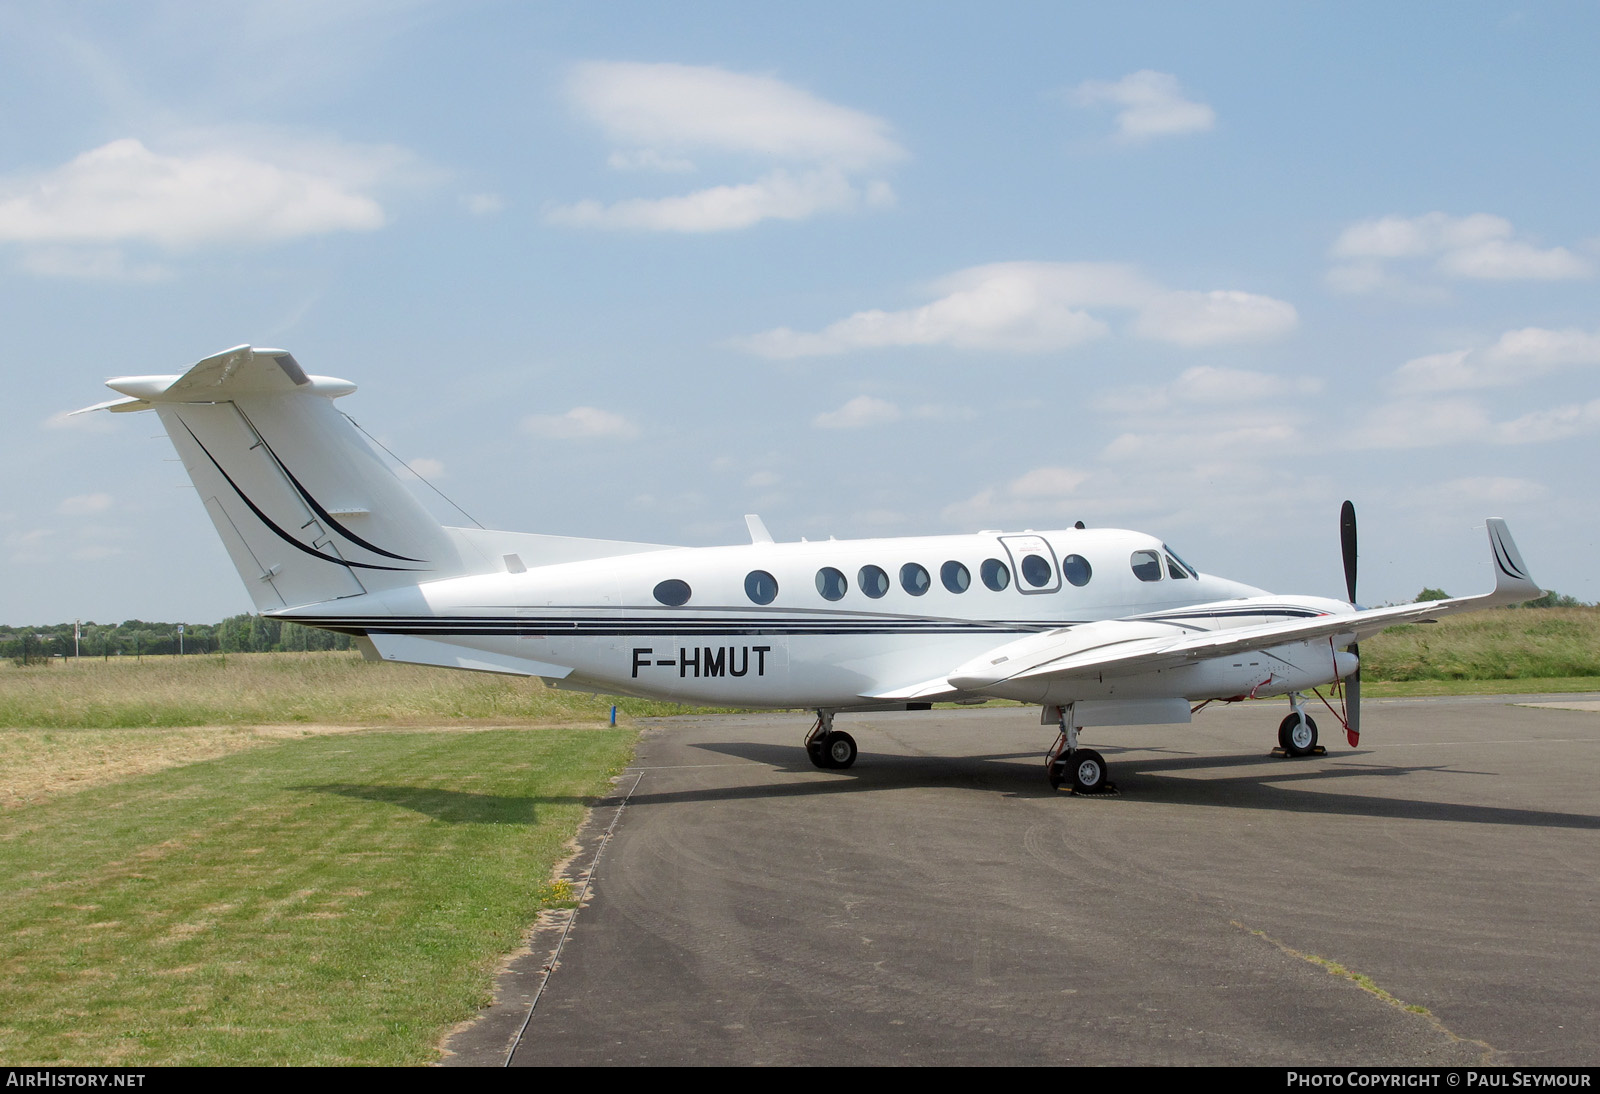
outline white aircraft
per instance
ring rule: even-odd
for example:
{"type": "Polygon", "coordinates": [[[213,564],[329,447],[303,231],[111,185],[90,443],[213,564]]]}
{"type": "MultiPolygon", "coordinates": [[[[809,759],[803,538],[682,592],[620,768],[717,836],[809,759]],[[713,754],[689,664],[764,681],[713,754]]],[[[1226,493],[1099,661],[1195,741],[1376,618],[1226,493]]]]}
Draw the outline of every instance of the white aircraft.
{"type": "Polygon", "coordinates": [[[538,677],[559,688],[705,704],[816,710],[804,747],[818,768],[849,768],[858,755],[854,739],[834,726],[835,714],[1004,698],[1042,706],[1044,724],[1060,727],[1046,764],[1051,784],[1091,793],[1108,788],[1104,758],[1078,744],[1081,727],[1188,722],[1193,703],[1287,695],[1291,710],[1279,728],[1279,744],[1291,756],[1315,751],[1318,734],[1302,693],[1344,681],[1344,714],[1329,705],[1355,745],[1359,730],[1359,639],[1390,626],[1539,597],[1503,520],[1487,520],[1496,587],[1489,594],[1367,610],[1355,607],[1356,540],[1353,508],[1346,502],[1341,529],[1349,601],[1280,595],[1199,572],[1155,537],[1126,530],[1085,528],[849,541],[775,543],[758,516],[747,516],[749,544],[690,548],[445,526],[436,521],[334,401],[356,389],[348,381],[305,374],[289,352],[241,346],[202,360],[182,375],[124,377],[107,383],[124,397],[85,410],[157,411],[260,613],[352,635],[367,658],[538,677]]]}

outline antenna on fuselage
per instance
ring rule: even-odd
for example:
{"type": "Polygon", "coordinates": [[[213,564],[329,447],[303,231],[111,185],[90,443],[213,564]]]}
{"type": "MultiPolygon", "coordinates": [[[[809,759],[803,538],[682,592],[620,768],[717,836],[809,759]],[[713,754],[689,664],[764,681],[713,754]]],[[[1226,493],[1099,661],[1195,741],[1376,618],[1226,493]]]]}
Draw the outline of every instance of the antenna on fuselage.
{"type": "Polygon", "coordinates": [[[770,544],[774,542],[773,538],[759,515],[747,513],[744,517],[752,544],[770,544]]]}

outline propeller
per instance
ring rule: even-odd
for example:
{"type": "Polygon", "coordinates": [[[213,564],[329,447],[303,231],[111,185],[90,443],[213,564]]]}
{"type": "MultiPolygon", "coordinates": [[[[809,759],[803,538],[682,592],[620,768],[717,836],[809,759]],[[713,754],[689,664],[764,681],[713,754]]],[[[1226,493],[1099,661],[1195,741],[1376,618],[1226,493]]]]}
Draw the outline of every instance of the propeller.
{"type": "MultiPolygon", "coordinates": [[[[1341,508],[1340,525],[1341,546],[1348,599],[1352,607],[1356,607],[1357,561],[1357,527],[1354,507],[1352,501],[1346,500],[1341,508]]],[[[1346,702],[1348,711],[1347,736],[1350,746],[1356,747],[1359,741],[1360,707],[1360,682],[1359,649],[1358,644],[1353,642],[1348,651],[1358,658],[1358,667],[1345,681],[1346,702]]]]}

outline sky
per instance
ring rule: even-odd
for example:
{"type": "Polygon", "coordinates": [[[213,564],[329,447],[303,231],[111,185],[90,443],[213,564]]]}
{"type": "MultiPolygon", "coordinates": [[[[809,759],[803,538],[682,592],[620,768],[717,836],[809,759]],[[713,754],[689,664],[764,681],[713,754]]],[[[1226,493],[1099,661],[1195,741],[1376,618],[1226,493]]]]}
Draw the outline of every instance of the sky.
{"type": "Polygon", "coordinates": [[[694,545],[746,542],[743,513],[759,513],[779,541],[1099,526],[1158,534],[1200,569],[1280,592],[1342,596],[1337,509],[1349,497],[1360,513],[1362,603],[1406,602],[1426,585],[1464,596],[1491,587],[1484,517],[1505,516],[1542,586],[1600,601],[1595,477],[1600,435],[1600,7],[1579,3],[853,4],[369,2],[75,4],[0,2],[0,421],[8,452],[0,482],[0,623],[222,619],[250,603],[154,415],[64,415],[108,398],[107,377],[170,373],[240,343],[290,350],[307,371],[357,383],[339,407],[485,527],[694,545]]]}

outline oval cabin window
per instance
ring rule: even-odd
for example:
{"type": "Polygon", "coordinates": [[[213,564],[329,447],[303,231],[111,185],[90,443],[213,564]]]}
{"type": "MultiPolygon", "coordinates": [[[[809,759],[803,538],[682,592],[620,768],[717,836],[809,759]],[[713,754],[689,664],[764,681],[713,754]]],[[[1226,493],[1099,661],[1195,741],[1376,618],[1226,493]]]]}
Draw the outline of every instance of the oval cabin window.
{"type": "Polygon", "coordinates": [[[653,591],[654,598],[660,603],[667,606],[680,606],[686,603],[691,597],[691,588],[685,581],[678,579],[667,579],[656,585],[653,591]]]}
{"type": "Polygon", "coordinates": [[[756,570],[748,574],[745,580],[745,590],[749,599],[756,604],[765,605],[772,603],[778,592],[777,580],[767,571],[756,570]]]}
{"type": "Polygon", "coordinates": [[[861,568],[858,574],[858,587],[870,598],[877,599],[886,595],[890,587],[890,581],[886,572],[878,566],[870,564],[861,568]]]}
{"type": "Polygon", "coordinates": [[[824,599],[831,601],[837,601],[843,598],[848,588],[846,579],[844,574],[836,568],[826,567],[817,572],[816,579],[816,586],[819,593],[824,599]]]}

